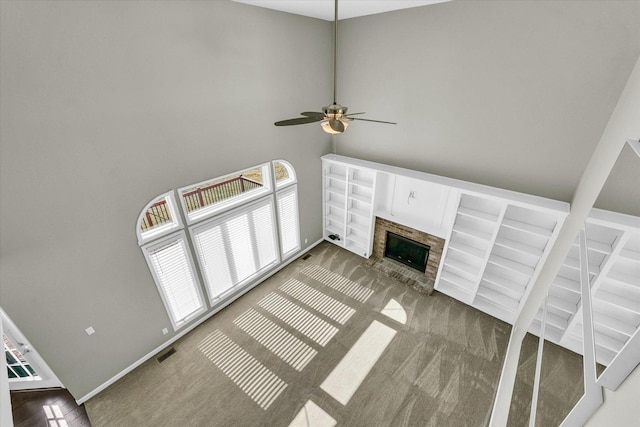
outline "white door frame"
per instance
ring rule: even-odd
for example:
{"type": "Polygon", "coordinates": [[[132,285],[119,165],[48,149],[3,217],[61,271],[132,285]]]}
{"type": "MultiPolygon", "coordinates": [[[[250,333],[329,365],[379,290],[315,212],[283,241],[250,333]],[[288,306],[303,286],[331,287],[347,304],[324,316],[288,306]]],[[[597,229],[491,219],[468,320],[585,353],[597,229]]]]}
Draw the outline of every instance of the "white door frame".
{"type": "MultiPolygon", "coordinates": [[[[53,388],[55,387],[64,388],[62,384],[58,378],[19,329],[8,316],[4,310],[0,306],[0,314],[3,332],[16,346],[23,354],[25,358],[41,378],[39,380],[27,379],[29,380],[8,379],[9,387],[10,390],[22,390],[48,388],[53,388]]],[[[4,343],[3,345],[3,354],[4,352],[4,343]]],[[[6,368],[4,370],[6,374],[6,368]]]]}

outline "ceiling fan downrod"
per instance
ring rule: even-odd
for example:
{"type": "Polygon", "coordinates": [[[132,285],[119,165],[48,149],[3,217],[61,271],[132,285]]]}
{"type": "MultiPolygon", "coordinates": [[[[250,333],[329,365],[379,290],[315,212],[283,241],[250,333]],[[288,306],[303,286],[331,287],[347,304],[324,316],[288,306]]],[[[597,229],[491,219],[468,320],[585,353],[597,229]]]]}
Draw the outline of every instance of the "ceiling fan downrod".
{"type": "Polygon", "coordinates": [[[333,56],[333,102],[330,106],[322,107],[322,112],[305,112],[301,113],[302,117],[275,122],[275,126],[286,126],[320,122],[322,130],[333,135],[342,133],[348,126],[349,122],[356,120],[390,124],[395,124],[397,123],[351,117],[351,116],[365,113],[355,113],[347,114],[348,108],[337,103],[337,69],[338,21],[338,0],[334,0],[334,33],[333,56]]]}

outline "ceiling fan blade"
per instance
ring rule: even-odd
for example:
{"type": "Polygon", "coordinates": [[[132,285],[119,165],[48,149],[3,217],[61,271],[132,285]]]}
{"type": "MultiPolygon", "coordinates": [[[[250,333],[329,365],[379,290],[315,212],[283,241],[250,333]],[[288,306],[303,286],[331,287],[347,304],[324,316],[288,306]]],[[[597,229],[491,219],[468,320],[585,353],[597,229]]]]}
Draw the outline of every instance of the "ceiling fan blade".
{"type": "Polygon", "coordinates": [[[383,121],[367,119],[357,118],[352,118],[352,120],[356,120],[372,122],[388,124],[398,124],[394,122],[383,121]]]}
{"type": "Polygon", "coordinates": [[[320,112],[302,112],[301,115],[309,117],[317,117],[322,119],[326,118],[325,117],[324,113],[320,112]]]}
{"type": "Polygon", "coordinates": [[[345,130],[345,126],[344,125],[340,120],[334,119],[329,119],[329,125],[331,128],[332,129],[337,132],[342,132],[345,130]]]}
{"type": "Polygon", "coordinates": [[[367,114],[364,112],[359,112],[357,113],[351,113],[344,115],[347,117],[354,115],[367,114]]]}
{"type": "Polygon", "coordinates": [[[325,117],[323,116],[321,117],[304,117],[285,120],[280,121],[273,123],[277,126],[284,126],[297,125],[311,123],[320,121],[325,117]]]}

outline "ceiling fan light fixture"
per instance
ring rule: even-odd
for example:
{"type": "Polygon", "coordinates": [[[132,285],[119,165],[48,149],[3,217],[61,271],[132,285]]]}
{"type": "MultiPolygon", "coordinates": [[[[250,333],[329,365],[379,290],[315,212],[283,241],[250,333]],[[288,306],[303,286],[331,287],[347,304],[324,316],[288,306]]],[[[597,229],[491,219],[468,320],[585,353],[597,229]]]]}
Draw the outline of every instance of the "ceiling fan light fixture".
{"type": "Polygon", "coordinates": [[[337,119],[325,119],[320,122],[322,128],[324,132],[334,135],[340,134],[341,133],[345,131],[348,126],[348,122],[337,119]],[[343,124],[343,128],[344,129],[340,130],[334,125],[332,128],[330,121],[330,120],[334,120],[338,121],[343,124]]]}
{"type": "MultiPolygon", "coordinates": [[[[305,112],[301,113],[302,117],[274,122],[275,126],[283,126],[298,125],[319,122],[324,132],[334,135],[336,135],[344,132],[348,126],[348,122],[356,120],[389,124],[395,124],[397,123],[360,118],[354,118],[347,115],[348,108],[341,105],[336,102],[336,98],[337,78],[336,80],[337,48],[338,0],[334,0],[335,5],[334,24],[333,68],[333,104],[322,108],[322,112],[305,112]]],[[[365,114],[363,113],[352,113],[351,115],[365,114]]]]}

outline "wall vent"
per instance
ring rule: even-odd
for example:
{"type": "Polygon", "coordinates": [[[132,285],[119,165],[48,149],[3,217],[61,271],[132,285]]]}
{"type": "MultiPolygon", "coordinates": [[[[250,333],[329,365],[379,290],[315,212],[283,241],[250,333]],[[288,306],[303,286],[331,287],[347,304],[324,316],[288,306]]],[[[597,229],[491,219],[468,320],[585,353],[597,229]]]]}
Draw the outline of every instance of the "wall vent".
{"type": "Polygon", "coordinates": [[[176,353],[176,351],[174,347],[173,347],[170,349],[165,353],[158,357],[157,356],[157,360],[160,364],[161,363],[167,359],[169,357],[175,353],[176,353]]]}
{"type": "Polygon", "coordinates": [[[310,258],[313,255],[309,254],[304,255],[301,259],[303,260],[306,260],[310,258]]]}

